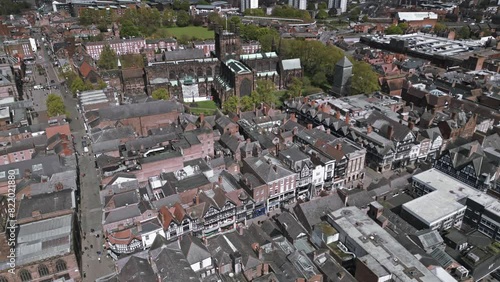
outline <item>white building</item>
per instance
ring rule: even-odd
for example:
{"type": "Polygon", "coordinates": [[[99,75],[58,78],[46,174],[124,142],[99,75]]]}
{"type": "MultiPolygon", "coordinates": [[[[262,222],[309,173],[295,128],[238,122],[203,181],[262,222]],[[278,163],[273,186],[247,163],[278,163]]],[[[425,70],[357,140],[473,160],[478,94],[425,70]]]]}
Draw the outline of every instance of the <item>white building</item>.
{"type": "Polygon", "coordinates": [[[307,8],[307,0],[289,0],[288,3],[288,5],[294,8],[301,10],[306,10],[307,8]]]}
{"type": "Polygon", "coordinates": [[[453,227],[460,228],[466,211],[465,199],[472,195],[483,193],[449,176],[438,170],[433,168],[412,177],[412,184],[411,193],[418,198],[403,204],[402,217],[418,229],[446,230],[453,227]]]}
{"type": "Polygon", "coordinates": [[[335,4],[335,8],[337,9],[337,13],[340,14],[346,13],[347,9],[347,0],[334,0],[335,4]]]}
{"type": "Polygon", "coordinates": [[[258,8],[258,0],[241,0],[240,6],[240,10],[242,13],[247,9],[254,9],[258,8]]]}

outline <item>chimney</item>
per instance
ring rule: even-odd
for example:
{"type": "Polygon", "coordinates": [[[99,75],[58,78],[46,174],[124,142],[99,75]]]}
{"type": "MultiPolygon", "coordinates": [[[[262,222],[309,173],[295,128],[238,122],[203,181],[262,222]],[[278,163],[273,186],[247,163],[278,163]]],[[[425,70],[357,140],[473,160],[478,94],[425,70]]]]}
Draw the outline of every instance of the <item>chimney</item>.
{"type": "Polygon", "coordinates": [[[409,121],[408,126],[408,127],[412,132],[413,130],[415,125],[413,121],[409,121]]]}
{"type": "Polygon", "coordinates": [[[239,115],[241,115],[241,111],[240,106],[237,106],[237,113],[238,117],[242,117],[239,115]]]}
{"type": "Polygon", "coordinates": [[[223,179],[222,175],[219,175],[218,178],[218,183],[221,184],[223,183],[223,179]]]}
{"type": "Polygon", "coordinates": [[[339,109],[338,111],[337,109],[335,116],[336,119],[339,120],[341,116],[339,109]]]}
{"type": "Polygon", "coordinates": [[[414,105],[413,101],[412,103],[411,101],[409,104],[410,109],[413,111],[414,105]]]}
{"type": "Polygon", "coordinates": [[[370,123],[367,127],[366,133],[368,134],[372,133],[373,128],[372,127],[370,123]]]}
{"type": "Polygon", "coordinates": [[[451,119],[456,121],[457,119],[457,113],[456,112],[452,112],[451,115],[451,119]]]}
{"type": "Polygon", "coordinates": [[[35,219],[41,218],[41,214],[39,210],[34,210],[36,211],[32,211],[32,218],[37,218],[35,219]]]}
{"type": "Polygon", "coordinates": [[[297,122],[296,114],[295,113],[291,113],[290,116],[290,120],[294,122],[297,122]]]}
{"type": "Polygon", "coordinates": [[[309,98],[308,97],[304,97],[303,102],[304,104],[305,102],[305,104],[309,102],[309,98]]]}
{"type": "Polygon", "coordinates": [[[251,139],[249,138],[247,138],[246,141],[247,144],[250,144],[251,143],[251,139]]]}
{"type": "Polygon", "coordinates": [[[208,240],[206,236],[204,236],[203,239],[203,244],[206,246],[208,246],[208,240]]]}
{"type": "Polygon", "coordinates": [[[260,246],[258,249],[258,259],[261,260],[263,259],[263,250],[260,246]]]}
{"type": "Polygon", "coordinates": [[[200,204],[199,197],[199,191],[196,195],[196,205],[199,205],[200,204]]]}
{"type": "Polygon", "coordinates": [[[270,264],[266,263],[264,264],[263,265],[263,275],[265,275],[269,274],[269,265],[270,264]]]}
{"type": "Polygon", "coordinates": [[[137,222],[137,224],[136,224],[138,232],[141,232],[142,230],[142,226],[141,222],[137,222]]]}
{"type": "Polygon", "coordinates": [[[387,129],[387,137],[390,141],[391,140],[393,139],[394,131],[393,126],[391,125],[389,125],[387,129]]]}
{"type": "Polygon", "coordinates": [[[313,127],[314,126],[310,123],[308,124],[307,125],[307,129],[311,130],[313,127]]]}
{"type": "Polygon", "coordinates": [[[297,135],[298,132],[298,128],[296,127],[294,127],[292,131],[292,133],[294,136],[297,135]]]}
{"type": "Polygon", "coordinates": [[[331,134],[331,129],[329,128],[327,128],[326,131],[327,134],[331,134]]]}
{"type": "Polygon", "coordinates": [[[273,165],[272,168],[276,173],[277,171],[277,166],[275,165],[273,165]]]}
{"type": "Polygon", "coordinates": [[[345,117],[345,121],[348,125],[350,122],[350,115],[348,112],[345,117]]]}
{"type": "Polygon", "coordinates": [[[200,123],[203,123],[204,121],[204,113],[201,113],[199,116],[200,123]]]}
{"type": "Polygon", "coordinates": [[[336,149],[339,151],[343,150],[342,149],[342,145],[343,144],[339,143],[336,145],[336,149]]]}

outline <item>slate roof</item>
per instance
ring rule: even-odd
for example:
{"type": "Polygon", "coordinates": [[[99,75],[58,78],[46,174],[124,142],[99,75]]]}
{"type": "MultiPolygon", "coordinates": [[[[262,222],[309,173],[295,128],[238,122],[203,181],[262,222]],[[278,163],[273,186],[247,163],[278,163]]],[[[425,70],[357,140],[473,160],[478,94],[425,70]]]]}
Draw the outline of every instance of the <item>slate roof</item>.
{"type": "Polygon", "coordinates": [[[144,103],[123,105],[119,106],[114,106],[98,110],[98,115],[100,119],[105,120],[120,120],[130,118],[148,116],[157,115],[167,113],[174,111],[180,112],[184,111],[182,105],[176,102],[161,100],[163,101],[153,101],[144,103]]]}
{"type": "Polygon", "coordinates": [[[211,255],[208,251],[206,247],[204,246],[199,238],[191,236],[184,236],[179,242],[182,251],[190,265],[198,262],[202,262],[203,260],[211,257],[211,255]]]}
{"type": "Polygon", "coordinates": [[[131,282],[148,282],[157,280],[153,269],[151,265],[148,260],[149,259],[142,258],[135,256],[131,256],[125,264],[121,269],[118,275],[118,281],[131,282]]]}
{"type": "Polygon", "coordinates": [[[41,216],[51,213],[61,211],[66,211],[71,210],[75,208],[75,201],[72,189],[64,189],[64,190],[56,192],[32,196],[31,198],[25,198],[20,201],[19,206],[17,217],[18,220],[32,217],[32,212],[36,211],[40,212],[41,216]]]}
{"type": "MultiPolygon", "coordinates": [[[[151,251],[151,258],[152,262],[156,265],[157,269],[157,273],[161,281],[199,281],[199,277],[193,270],[190,265],[186,260],[185,257],[179,249],[165,248],[158,248],[159,253],[156,253],[156,251],[151,251]]],[[[159,235],[155,238],[161,237],[163,236],[159,235]]]]}
{"type": "Polygon", "coordinates": [[[292,240],[295,240],[300,238],[308,234],[307,230],[288,212],[282,212],[276,219],[276,220],[281,227],[283,232],[285,232],[289,235],[292,240]]]}
{"type": "Polygon", "coordinates": [[[393,127],[393,136],[394,140],[399,141],[403,140],[411,131],[408,127],[396,121],[389,118],[383,114],[375,110],[366,120],[373,128],[379,130],[378,134],[382,135],[383,137],[388,138],[387,134],[389,125],[393,127]]]}
{"type": "Polygon", "coordinates": [[[272,157],[267,156],[265,157],[250,157],[245,159],[244,162],[249,165],[254,172],[257,177],[261,179],[265,183],[270,183],[277,180],[290,176],[295,173],[285,168],[281,165],[279,161],[272,157]]]}
{"type": "Polygon", "coordinates": [[[321,222],[323,217],[329,213],[345,206],[343,202],[336,193],[328,196],[312,200],[307,202],[301,203],[295,206],[294,211],[298,219],[309,232],[312,230],[313,226],[321,222]]]}
{"type": "Polygon", "coordinates": [[[343,68],[351,67],[353,66],[349,59],[345,56],[335,64],[337,65],[335,66],[339,66],[343,68]]]}
{"type": "Polygon", "coordinates": [[[195,49],[190,49],[178,50],[167,52],[164,53],[164,61],[177,61],[184,60],[201,59],[205,58],[205,55],[203,50],[194,48],[195,49]]]}

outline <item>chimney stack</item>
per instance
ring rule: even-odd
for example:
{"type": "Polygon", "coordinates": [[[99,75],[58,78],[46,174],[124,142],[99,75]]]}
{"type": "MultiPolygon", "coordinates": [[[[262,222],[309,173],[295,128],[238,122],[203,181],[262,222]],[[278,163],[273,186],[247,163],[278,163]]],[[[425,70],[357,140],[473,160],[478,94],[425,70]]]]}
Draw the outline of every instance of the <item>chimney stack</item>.
{"type": "Polygon", "coordinates": [[[219,175],[218,178],[218,183],[221,184],[222,184],[223,180],[223,179],[222,175],[219,175]]]}
{"type": "Polygon", "coordinates": [[[326,131],[327,134],[331,134],[331,129],[329,128],[327,128],[326,131]]]}
{"type": "Polygon", "coordinates": [[[204,113],[201,113],[199,116],[200,123],[203,123],[204,121],[204,113]]]}
{"type": "Polygon", "coordinates": [[[336,149],[339,151],[343,150],[342,149],[342,145],[343,144],[340,143],[336,144],[336,149]]]}
{"type": "Polygon", "coordinates": [[[290,120],[294,122],[297,122],[296,114],[295,113],[291,113],[290,116],[290,120]]]}
{"type": "Polygon", "coordinates": [[[389,125],[387,129],[387,137],[390,141],[391,140],[393,139],[394,131],[393,126],[391,125],[389,125]]]}
{"type": "Polygon", "coordinates": [[[313,127],[314,126],[310,123],[308,124],[307,125],[307,129],[311,130],[313,127]]]}
{"type": "Polygon", "coordinates": [[[338,111],[337,109],[335,116],[337,120],[339,120],[341,116],[339,109],[338,111]]]}
{"type": "Polygon", "coordinates": [[[408,126],[410,130],[413,130],[415,125],[413,121],[409,121],[408,126]]]}
{"type": "Polygon", "coordinates": [[[249,138],[247,138],[246,141],[247,144],[250,144],[251,143],[251,139],[249,138]]]}
{"type": "Polygon", "coordinates": [[[373,129],[370,123],[367,127],[367,131],[366,129],[367,134],[373,133],[372,132],[373,129]]]}
{"type": "Polygon", "coordinates": [[[350,122],[350,115],[348,112],[345,116],[345,121],[348,125],[350,122]]]}
{"type": "Polygon", "coordinates": [[[456,112],[452,112],[451,115],[451,119],[456,121],[457,119],[457,113],[456,112]]]}

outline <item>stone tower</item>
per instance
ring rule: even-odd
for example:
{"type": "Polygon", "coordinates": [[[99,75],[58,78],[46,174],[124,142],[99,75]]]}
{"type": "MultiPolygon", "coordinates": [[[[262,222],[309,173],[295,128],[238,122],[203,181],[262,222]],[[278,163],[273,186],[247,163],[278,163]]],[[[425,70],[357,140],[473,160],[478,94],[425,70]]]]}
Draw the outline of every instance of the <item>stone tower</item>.
{"type": "Polygon", "coordinates": [[[230,25],[230,31],[225,30],[220,26],[215,27],[215,48],[216,56],[221,60],[232,58],[233,59],[238,60],[241,53],[241,40],[239,34],[239,27],[237,27],[233,24],[230,25]]]}
{"type": "Polygon", "coordinates": [[[348,96],[350,93],[351,83],[352,71],[353,65],[345,55],[335,66],[334,73],[334,80],[332,89],[335,95],[342,96],[348,96]]]}

